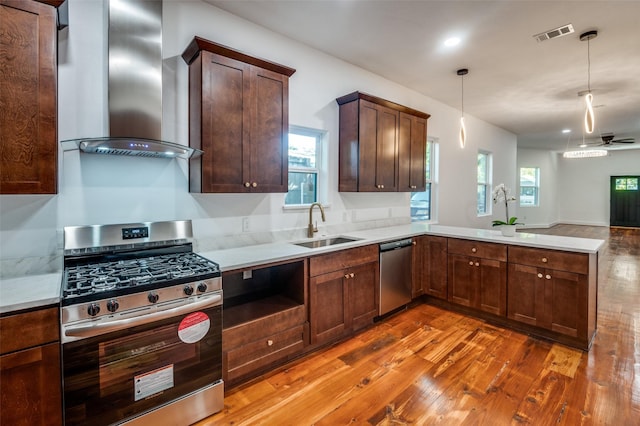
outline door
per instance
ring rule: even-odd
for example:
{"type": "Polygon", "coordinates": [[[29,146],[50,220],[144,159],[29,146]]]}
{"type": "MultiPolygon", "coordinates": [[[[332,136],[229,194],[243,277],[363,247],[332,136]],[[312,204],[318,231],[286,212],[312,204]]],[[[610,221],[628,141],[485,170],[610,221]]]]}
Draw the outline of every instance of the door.
{"type": "Polygon", "coordinates": [[[640,176],[612,176],[610,183],[610,226],[635,227],[640,227],[640,192],[639,188],[640,176]]]}
{"type": "Polygon", "coordinates": [[[378,268],[376,262],[364,264],[349,268],[345,283],[347,287],[347,293],[348,307],[347,318],[350,323],[348,328],[354,331],[371,324],[378,311],[378,295],[379,289],[378,268]]]}
{"type": "Polygon", "coordinates": [[[346,330],[346,316],[345,307],[347,302],[346,298],[345,283],[344,283],[346,271],[341,270],[315,276],[310,279],[310,319],[311,341],[312,344],[324,343],[335,339],[345,334],[346,330]]]}

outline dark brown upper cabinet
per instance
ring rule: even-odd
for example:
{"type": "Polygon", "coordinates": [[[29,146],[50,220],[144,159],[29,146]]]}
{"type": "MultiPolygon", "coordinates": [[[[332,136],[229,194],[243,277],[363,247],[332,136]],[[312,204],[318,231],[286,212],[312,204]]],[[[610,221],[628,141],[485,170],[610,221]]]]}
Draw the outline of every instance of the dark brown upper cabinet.
{"type": "Polygon", "coordinates": [[[373,96],[358,91],[335,99],[339,105],[339,192],[416,192],[425,190],[425,157],[428,114],[373,96]]]}
{"type": "Polygon", "coordinates": [[[0,194],[56,194],[57,190],[57,59],[56,9],[52,6],[33,1],[0,0],[0,21],[2,25],[0,40],[0,104],[2,111],[0,115],[0,194]]]}
{"type": "Polygon", "coordinates": [[[207,193],[288,192],[288,79],[296,70],[254,57],[196,36],[181,56],[189,66],[189,134],[190,146],[204,151],[204,155],[190,160],[190,191],[207,193]]]}

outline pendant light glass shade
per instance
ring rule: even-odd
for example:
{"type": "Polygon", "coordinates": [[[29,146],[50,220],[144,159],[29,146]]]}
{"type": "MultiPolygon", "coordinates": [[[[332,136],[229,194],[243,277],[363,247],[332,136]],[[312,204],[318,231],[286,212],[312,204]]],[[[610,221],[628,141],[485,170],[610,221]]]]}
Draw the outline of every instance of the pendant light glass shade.
{"type": "Polygon", "coordinates": [[[585,132],[589,134],[593,133],[595,126],[595,118],[593,108],[593,96],[591,92],[590,81],[590,40],[594,38],[598,35],[597,31],[593,30],[592,31],[588,31],[580,35],[580,41],[587,41],[587,45],[588,79],[588,88],[586,96],[585,94],[586,107],[584,123],[585,125],[585,132]]]}
{"type": "Polygon", "coordinates": [[[460,117],[460,124],[459,139],[460,147],[463,148],[465,147],[466,139],[466,129],[464,121],[464,117],[460,117]]]}
{"type": "Polygon", "coordinates": [[[585,128],[585,132],[589,134],[593,133],[595,126],[595,120],[593,108],[593,96],[591,93],[587,93],[585,97],[586,103],[585,119],[584,120],[585,128]]]}
{"type": "Polygon", "coordinates": [[[468,69],[460,69],[456,71],[457,75],[461,76],[461,116],[460,120],[459,141],[460,147],[464,149],[466,142],[466,128],[464,120],[464,75],[468,74],[468,69]]]}

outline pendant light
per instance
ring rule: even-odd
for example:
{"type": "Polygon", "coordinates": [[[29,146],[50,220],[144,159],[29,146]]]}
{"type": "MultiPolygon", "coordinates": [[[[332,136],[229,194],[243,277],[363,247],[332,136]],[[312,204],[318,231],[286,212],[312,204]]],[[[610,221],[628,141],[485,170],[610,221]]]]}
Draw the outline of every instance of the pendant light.
{"type": "Polygon", "coordinates": [[[464,149],[466,142],[466,129],[464,121],[464,76],[468,74],[468,69],[465,68],[457,70],[457,75],[461,76],[461,113],[460,124],[459,139],[460,147],[464,149]]]}
{"type": "Polygon", "coordinates": [[[588,31],[580,35],[580,41],[587,41],[588,58],[588,85],[587,92],[585,96],[586,106],[585,117],[584,121],[585,127],[585,132],[589,134],[593,133],[595,126],[595,120],[593,108],[593,96],[591,92],[590,81],[590,40],[597,37],[597,31],[593,30],[592,31],[588,31]]]}

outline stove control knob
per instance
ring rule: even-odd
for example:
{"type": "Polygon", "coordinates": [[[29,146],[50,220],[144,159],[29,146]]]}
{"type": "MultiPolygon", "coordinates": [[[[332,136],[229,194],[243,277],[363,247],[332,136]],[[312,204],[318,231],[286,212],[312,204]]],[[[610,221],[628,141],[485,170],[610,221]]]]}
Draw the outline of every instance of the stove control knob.
{"type": "Polygon", "coordinates": [[[94,303],[93,303],[89,305],[87,311],[88,315],[92,316],[96,316],[100,311],[100,307],[98,304],[94,303]]]}
{"type": "Polygon", "coordinates": [[[113,299],[111,300],[109,300],[106,305],[108,311],[113,313],[117,311],[119,307],[119,304],[117,300],[113,299]]]}
{"type": "Polygon", "coordinates": [[[158,302],[159,298],[159,296],[158,294],[154,292],[150,292],[148,295],[148,299],[150,303],[154,303],[158,302]]]}
{"type": "Polygon", "coordinates": [[[206,292],[207,290],[207,284],[203,282],[199,283],[197,288],[199,292],[206,292]]]}
{"type": "Polygon", "coordinates": [[[185,285],[183,289],[184,294],[188,296],[192,295],[194,290],[192,286],[188,285],[185,285]]]}

